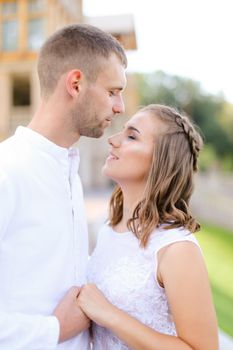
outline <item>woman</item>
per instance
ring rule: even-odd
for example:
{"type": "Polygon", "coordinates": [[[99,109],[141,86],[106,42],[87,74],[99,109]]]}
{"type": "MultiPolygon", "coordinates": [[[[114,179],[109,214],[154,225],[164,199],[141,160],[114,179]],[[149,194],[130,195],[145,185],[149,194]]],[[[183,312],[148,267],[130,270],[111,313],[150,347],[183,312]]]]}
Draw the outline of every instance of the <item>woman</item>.
{"type": "Polygon", "coordinates": [[[78,298],[79,305],[89,318],[93,320],[93,350],[133,349],[138,350],[218,350],[217,324],[206,270],[201,252],[193,233],[201,228],[190,212],[189,203],[193,188],[193,175],[197,170],[197,158],[202,145],[202,139],[188,118],[181,115],[171,108],[163,105],[150,105],[143,108],[130,119],[123,131],[108,138],[111,149],[103,169],[103,174],[115,181],[118,185],[111,198],[109,223],[104,226],[100,232],[96,248],[90,260],[88,272],[88,279],[90,283],[83,287],[78,298]]]}

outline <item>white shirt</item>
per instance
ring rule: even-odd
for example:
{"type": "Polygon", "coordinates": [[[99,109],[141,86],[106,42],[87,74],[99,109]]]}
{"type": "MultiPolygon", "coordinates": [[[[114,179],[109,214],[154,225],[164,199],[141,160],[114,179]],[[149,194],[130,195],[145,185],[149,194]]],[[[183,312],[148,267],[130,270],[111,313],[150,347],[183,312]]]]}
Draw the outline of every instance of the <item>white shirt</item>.
{"type": "Polygon", "coordinates": [[[79,161],[78,151],[74,148],[66,149],[58,146],[29,128],[19,127],[14,135],[0,144],[0,350],[85,350],[89,349],[88,331],[70,340],[58,345],[59,329],[58,320],[52,314],[55,307],[70,287],[74,285],[79,286],[85,283],[86,268],[88,252],[88,238],[81,182],[77,173],[79,161]]]}

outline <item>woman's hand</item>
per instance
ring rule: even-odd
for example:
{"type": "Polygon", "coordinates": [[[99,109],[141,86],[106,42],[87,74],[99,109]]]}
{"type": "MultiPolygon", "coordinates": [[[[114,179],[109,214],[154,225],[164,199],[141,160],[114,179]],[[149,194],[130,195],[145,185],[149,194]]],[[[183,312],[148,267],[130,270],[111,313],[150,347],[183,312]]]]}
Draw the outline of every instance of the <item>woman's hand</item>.
{"type": "Polygon", "coordinates": [[[116,309],[116,307],[109,302],[105,297],[101,291],[93,284],[85,284],[82,288],[78,296],[77,301],[80,307],[87,316],[92,320],[101,326],[108,327],[110,322],[113,320],[116,309]]]}

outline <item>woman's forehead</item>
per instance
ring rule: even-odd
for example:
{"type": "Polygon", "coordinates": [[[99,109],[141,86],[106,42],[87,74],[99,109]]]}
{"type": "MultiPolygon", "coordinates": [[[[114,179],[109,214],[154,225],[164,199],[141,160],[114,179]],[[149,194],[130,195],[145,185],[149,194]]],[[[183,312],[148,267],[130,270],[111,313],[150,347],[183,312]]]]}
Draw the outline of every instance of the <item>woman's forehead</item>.
{"type": "Polygon", "coordinates": [[[139,111],[131,117],[124,127],[128,128],[132,126],[142,131],[146,132],[150,134],[161,133],[166,131],[167,127],[163,121],[153,113],[149,111],[139,111]]]}

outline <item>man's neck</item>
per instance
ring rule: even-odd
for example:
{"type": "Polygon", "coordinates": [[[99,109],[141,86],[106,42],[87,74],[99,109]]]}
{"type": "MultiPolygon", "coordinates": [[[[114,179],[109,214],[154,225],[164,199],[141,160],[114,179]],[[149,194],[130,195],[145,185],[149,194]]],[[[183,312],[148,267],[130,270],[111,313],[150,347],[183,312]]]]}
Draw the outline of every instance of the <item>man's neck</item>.
{"type": "Polygon", "coordinates": [[[42,102],[27,127],[31,129],[45,137],[54,143],[61,147],[68,148],[72,146],[76,142],[79,140],[80,136],[78,133],[75,133],[70,130],[68,130],[67,126],[64,122],[64,116],[61,118],[62,110],[59,112],[57,108],[51,111],[51,108],[49,108],[49,105],[42,102]]]}

